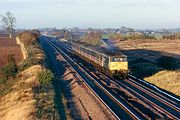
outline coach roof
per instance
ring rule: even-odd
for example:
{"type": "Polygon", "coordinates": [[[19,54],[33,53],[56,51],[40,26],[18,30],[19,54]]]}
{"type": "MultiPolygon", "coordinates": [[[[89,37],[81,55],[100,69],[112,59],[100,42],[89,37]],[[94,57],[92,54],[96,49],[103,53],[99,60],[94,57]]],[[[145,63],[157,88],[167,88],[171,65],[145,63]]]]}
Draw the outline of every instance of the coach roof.
{"type": "Polygon", "coordinates": [[[96,51],[100,53],[104,54],[108,56],[117,56],[128,57],[119,50],[117,49],[110,49],[103,47],[96,46],[83,42],[72,42],[78,45],[82,46],[86,48],[88,48],[93,51],[96,51]]]}

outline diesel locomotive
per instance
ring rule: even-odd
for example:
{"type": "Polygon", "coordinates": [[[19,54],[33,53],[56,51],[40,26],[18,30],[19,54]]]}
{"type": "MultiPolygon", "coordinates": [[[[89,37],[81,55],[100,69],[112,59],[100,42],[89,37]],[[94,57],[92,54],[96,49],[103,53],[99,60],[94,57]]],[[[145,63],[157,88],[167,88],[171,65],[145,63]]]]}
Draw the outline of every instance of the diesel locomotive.
{"type": "Polygon", "coordinates": [[[74,42],[70,44],[71,48],[77,56],[81,57],[81,58],[90,63],[93,64],[94,67],[100,71],[101,71],[111,77],[124,79],[127,76],[128,72],[128,65],[127,56],[123,54],[123,53],[118,50],[109,50],[105,48],[101,47],[97,47],[86,43],[80,42],[74,42]]]}

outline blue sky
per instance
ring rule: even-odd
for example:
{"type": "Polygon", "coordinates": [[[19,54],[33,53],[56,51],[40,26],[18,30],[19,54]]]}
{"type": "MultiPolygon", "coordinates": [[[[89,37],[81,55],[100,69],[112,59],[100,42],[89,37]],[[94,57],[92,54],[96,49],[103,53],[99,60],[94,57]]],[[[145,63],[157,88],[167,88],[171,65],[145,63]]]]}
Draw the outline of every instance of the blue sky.
{"type": "Polygon", "coordinates": [[[88,27],[97,28],[117,28],[122,26],[126,26],[136,28],[171,28],[180,27],[180,0],[0,0],[0,14],[4,14],[8,11],[12,11],[17,20],[16,28],[28,28],[51,27],[55,27],[59,28],[66,27],[71,27],[90,28],[88,27]]]}

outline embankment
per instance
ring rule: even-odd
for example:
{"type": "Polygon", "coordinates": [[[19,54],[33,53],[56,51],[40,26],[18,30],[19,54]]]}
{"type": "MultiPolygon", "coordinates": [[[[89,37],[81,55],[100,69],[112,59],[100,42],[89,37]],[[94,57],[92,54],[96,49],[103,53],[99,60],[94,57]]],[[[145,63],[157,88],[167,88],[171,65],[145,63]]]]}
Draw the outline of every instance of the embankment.
{"type": "Polygon", "coordinates": [[[47,67],[45,61],[46,56],[45,55],[39,44],[39,38],[40,34],[39,31],[35,30],[31,31],[26,31],[19,33],[16,39],[18,44],[20,45],[24,60],[22,62],[20,66],[18,66],[18,72],[17,76],[13,79],[7,80],[7,82],[3,85],[6,85],[8,89],[9,88],[10,88],[9,92],[0,97],[0,116],[1,120],[21,120],[42,119],[47,119],[56,118],[57,113],[56,112],[54,108],[54,104],[53,99],[54,93],[51,84],[49,84],[53,78],[53,74],[51,72],[47,67]]]}

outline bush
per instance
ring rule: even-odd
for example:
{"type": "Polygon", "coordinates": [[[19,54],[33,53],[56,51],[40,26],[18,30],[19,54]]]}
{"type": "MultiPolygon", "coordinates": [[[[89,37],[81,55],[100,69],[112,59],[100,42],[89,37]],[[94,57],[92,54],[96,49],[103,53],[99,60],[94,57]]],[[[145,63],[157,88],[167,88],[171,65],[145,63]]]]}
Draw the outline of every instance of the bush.
{"type": "Polygon", "coordinates": [[[30,44],[32,44],[38,41],[39,35],[39,33],[31,31],[26,31],[19,33],[18,36],[20,39],[25,45],[26,46],[30,44]]]}
{"type": "Polygon", "coordinates": [[[4,78],[6,77],[0,76],[0,84],[3,84],[7,82],[7,79],[4,78]]]}
{"type": "Polygon", "coordinates": [[[54,74],[49,70],[44,70],[46,71],[42,71],[38,76],[39,80],[41,84],[48,84],[53,80],[54,76],[54,74]]]}
{"type": "Polygon", "coordinates": [[[36,31],[32,30],[34,31],[26,31],[19,34],[18,36],[23,43],[25,44],[25,48],[26,48],[28,54],[28,58],[22,62],[19,68],[20,71],[22,71],[31,66],[39,64],[43,64],[41,63],[43,62],[45,58],[43,50],[42,50],[38,40],[39,36],[38,32],[39,34],[39,32],[35,30],[36,31]]]}
{"type": "Polygon", "coordinates": [[[23,71],[24,70],[31,66],[36,65],[41,63],[41,61],[36,59],[37,58],[29,57],[27,59],[22,62],[19,68],[19,71],[23,71]]]}
{"type": "Polygon", "coordinates": [[[43,54],[43,51],[37,43],[36,44],[30,45],[27,47],[28,55],[31,56],[36,56],[38,54],[43,54]]]}
{"type": "Polygon", "coordinates": [[[8,59],[8,63],[1,68],[1,73],[3,77],[3,79],[7,80],[8,79],[12,77],[12,78],[16,78],[15,77],[18,71],[15,61],[14,57],[12,56],[14,55],[9,55],[7,59],[8,59]]]}

